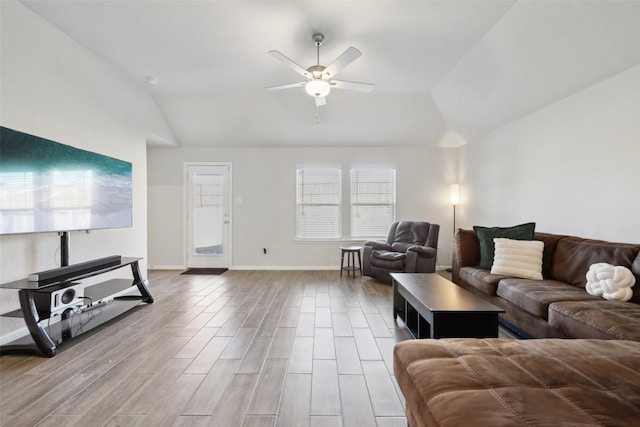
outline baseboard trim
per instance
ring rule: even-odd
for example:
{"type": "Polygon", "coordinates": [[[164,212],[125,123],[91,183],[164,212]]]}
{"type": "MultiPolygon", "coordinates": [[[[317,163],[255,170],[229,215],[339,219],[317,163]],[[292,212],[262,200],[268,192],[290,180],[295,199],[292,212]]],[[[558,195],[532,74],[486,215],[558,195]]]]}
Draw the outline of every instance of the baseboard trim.
{"type": "Polygon", "coordinates": [[[326,270],[334,270],[339,271],[339,266],[235,266],[228,268],[231,270],[274,270],[300,271],[309,270],[319,271],[326,270]]]}
{"type": "MultiPolygon", "coordinates": [[[[312,270],[316,271],[331,270],[339,270],[339,266],[330,266],[233,266],[229,267],[229,270],[238,270],[247,271],[256,270],[285,271],[297,271],[312,270]]],[[[148,265],[147,270],[185,270],[189,267],[176,265],[148,265]]]]}
{"type": "MultiPolygon", "coordinates": [[[[233,266],[229,267],[229,270],[240,270],[244,271],[255,270],[269,270],[295,271],[314,270],[312,271],[335,270],[340,270],[339,266],[333,265],[329,266],[233,266]]],[[[148,265],[147,270],[185,270],[189,267],[177,265],[148,265]]],[[[441,266],[436,270],[448,271],[451,267],[447,266],[441,266]]]]}
{"type": "Polygon", "coordinates": [[[177,265],[148,265],[147,268],[149,270],[186,270],[187,268],[188,267],[177,265]]]}
{"type": "Polygon", "coordinates": [[[4,346],[18,339],[29,335],[29,329],[25,326],[14,330],[4,335],[0,336],[0,346],[4,346]]]}

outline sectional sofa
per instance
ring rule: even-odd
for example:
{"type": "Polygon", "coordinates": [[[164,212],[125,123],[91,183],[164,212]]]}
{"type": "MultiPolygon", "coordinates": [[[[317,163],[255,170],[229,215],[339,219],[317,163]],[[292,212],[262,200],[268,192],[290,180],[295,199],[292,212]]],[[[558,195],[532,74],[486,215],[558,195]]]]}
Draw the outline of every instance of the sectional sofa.
{"type": "MultiPolygon", "coordinates": [[[[487,243],[472,230],[459,230],[456,235],[453,268],[453,282],[503,308],[505,312],[501,321],[521,334],[537,339],[520,340],[496,338],[492,339],[473,339],[409,340],[398,343],[394,349],[394,374],[405,398],[408,426],[549,426],[553,425],[640,426],[640,245],[617,243],[544,233],[536,233],[530,228],[531,239],[523,241],[538,247],[539,272],[527,278],[530,273],[526,268],[517,268],[520,278],[493,267],[503,262],[495,249],[496,261],[488,264],[481,249],[487,243]],[[628,268],[638,284],[627,291],[628,301],[613,301],[589,294],[585,289],[587,272],[598,262],[628,268]]],[[[512,244],[512,238],[505,242],[492,242],[512,244]]]]}
{"type": "Polygon", "coordinates": [[[542,262],[542,280],[514,277],[493,273],[485,266],[480,268],[480,241],[474,231],[459,229],[456,234],[452,276],[453,282],[504,309],[503,322],[528,337],[543,338],[547,337],[612,339],[640,341],[640,244],[616,243],[570,236],[535,232],[534,239],[544,243],[542,262]],[[591,295],[585,290],[586,274],[594,263],[605,263],[628,268],[635,278],[636,284],[632,289],[633,294],[629,301],[612,301],[591,295]]]}
{"type": "Polygon", "coordinates": [[[441,427],[554,426],[640,426],[640,342],[619,340],[557,339],[516,340],[495,338],[491,339],[406,340],[394,347],[394,373],[405,398],[407,422],[410,427],[433,426],[441,427]]]}

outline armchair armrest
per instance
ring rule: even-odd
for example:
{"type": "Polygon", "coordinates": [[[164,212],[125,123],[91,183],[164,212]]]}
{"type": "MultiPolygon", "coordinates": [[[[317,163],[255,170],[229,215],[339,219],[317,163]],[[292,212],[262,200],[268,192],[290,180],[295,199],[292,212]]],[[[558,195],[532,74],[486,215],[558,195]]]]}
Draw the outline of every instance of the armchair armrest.
{"type": "Polygon", "coordinates": [[[364,242],[363,248],[362,269],[363,275],[368,276],[372,276],[371,265],[370,261],[372,252],[374,250],[380,250],[391,251],[391,245],[383,240],[370,240],[364,242]]]}
{"type": "Polygon", "coordinates": [[[405,272],[410,273],[431,273],[435,272],[435,268],[437,256],[437,251],[434,247],[414,245],[408,248],[406,254],[406,261],[405,272]]]}
{"type": "Polygon", "coordinates": [[[366,241],[364,244],[365,247],[371,247],[371,249],[378,250],[386,250],[390,251],[391,249],[391,245],[385,241],[381,240],[369,240],[371,241],[366,241]]]}
{"type": "Polygon", "coordinates": [[[414,252],[418,254],[420,256],[424,256],[430,258],[432,258],[436,256],[437,252],[434,248],[426,246],[419,246],[415,245],[417,246],[412,246],[408,248],[407,252],[414,252]]]}

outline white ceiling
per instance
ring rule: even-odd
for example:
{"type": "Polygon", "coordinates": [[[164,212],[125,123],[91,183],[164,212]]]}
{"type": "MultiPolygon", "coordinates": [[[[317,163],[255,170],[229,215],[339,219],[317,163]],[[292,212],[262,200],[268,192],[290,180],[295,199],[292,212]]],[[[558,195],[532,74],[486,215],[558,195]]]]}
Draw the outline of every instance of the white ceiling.
{"type": "Polygon", "coordinates": [[[181,145],[213,146],[388,145],[456,145],[581,90],[640,63],[640,1],[358,1],[169,1],[163,0],[77,1],[23,0],[23,4],[150,91],[181,145]],[[320,52],[322,65],[327,65],[351,45],[364,54],[340,73],[338,79],[376,83],[372,94],[333,90],[320,110],[320,124],[315,124],[315,101],[300,88],[267,93],[264,87],[300,81],[301,77],[266,53],[277,49],[304,67],[315,64],[315,47],[311,38],[314,33],[323,32],[326,38],[320,52]],[[146,85],[147,74],[161,79],[156,86],[146,85]]]}

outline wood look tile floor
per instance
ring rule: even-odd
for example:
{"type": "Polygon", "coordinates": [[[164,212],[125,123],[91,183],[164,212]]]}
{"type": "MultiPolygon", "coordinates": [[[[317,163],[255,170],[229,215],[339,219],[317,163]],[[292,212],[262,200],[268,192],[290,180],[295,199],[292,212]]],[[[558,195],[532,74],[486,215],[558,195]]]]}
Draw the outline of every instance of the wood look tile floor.
{"type": "Polygon", "coordinates": [[[406,329],[393,321],[391,287],[368,278],[340,276],[338,271],[232,271],[219,276],[180,275],[174,271],[149,271],[148,278],[155,303],[141,306],[100,328],[60,346],[57,355],[51,359],[26,355],[5,355],[0,358],[0,425],[7,426],[377,426],[384,427],[405,426],[404,401],[393,376],[392,352],[395,342],[411,338],[406,329]]]}

